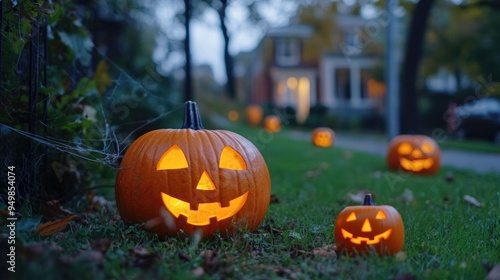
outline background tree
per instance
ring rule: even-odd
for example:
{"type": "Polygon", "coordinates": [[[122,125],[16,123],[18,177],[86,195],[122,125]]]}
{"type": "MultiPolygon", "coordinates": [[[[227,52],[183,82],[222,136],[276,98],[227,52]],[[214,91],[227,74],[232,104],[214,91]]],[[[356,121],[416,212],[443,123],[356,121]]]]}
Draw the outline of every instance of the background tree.
{"type": "Polygon", "coordinates": [[[410,23],[407,34],[402,73],[401,94],[402,104],[400,112],[401,126],[401,133],[408,134],[417,133],[418,129],[418,105],[416,84],[419,66],[423,51],[424,37],[427,25],[427,20],[429,16],[434,0],[420,0],[413,9],[410,23]]]}

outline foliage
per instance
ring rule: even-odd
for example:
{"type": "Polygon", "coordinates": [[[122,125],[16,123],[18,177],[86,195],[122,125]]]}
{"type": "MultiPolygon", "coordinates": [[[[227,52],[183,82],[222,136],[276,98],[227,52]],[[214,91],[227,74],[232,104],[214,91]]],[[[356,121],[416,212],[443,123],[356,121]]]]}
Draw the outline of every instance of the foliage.
{"type": "Polygon", "coordinates": [[[456,75],[458,86],[462,85],[463,75],[471,79],[475,79],[479,76],[488,76],[496,72],[500,64],[500,58],[495,54],[500,44],[500,38],[494,27],[499,25],[499,21],[496,10],[474,6],[466,7],[466,8],[454,5],[446,1],[442,1],[436,6],[433,12],[428,33],[427,55],[424,61],[423,70],[427,75],[435,74],[441,67],[456,75]]]}
{"type": "Polygon", "coordinates": [[[162,87],[169,82],[167,78],[158,74],[152,56],[159,29],[145,20],[144,12],[150,7],[138,1],[87,1],[56,0],[51,2],[41,1],[5,1],[2,31],[2,55],[1,92],[0,122],[2,126],[2,149],[8,152],[2,154],[2,161],[18,166],[20,180],[18,202],[29,200],[36,211],[41,201],[56,197],[62,199],[70,198],[83,189],[109,184],[124,146],[134,137],[134,132],[139,133],[166,123],[153,123],[168,114],[172,106],[167,100],[175,101],[176,90],[170,89],[166,95],[162,87]]]}

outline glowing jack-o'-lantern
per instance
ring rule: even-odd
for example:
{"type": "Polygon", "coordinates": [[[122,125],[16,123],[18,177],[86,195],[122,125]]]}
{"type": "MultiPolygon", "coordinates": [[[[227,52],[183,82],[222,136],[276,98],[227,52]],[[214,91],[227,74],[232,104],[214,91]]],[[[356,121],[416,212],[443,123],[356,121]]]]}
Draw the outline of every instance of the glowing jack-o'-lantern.
{"type": "Polygon", "coordinates": [[[275,115],[268,115],[264,120],[264,125],[265,129],[269,132],[276,132],[280,131],[281,127],[281,120],[279,116],[275,115]]]}
{"type": "Polygon", "coordinates": [[[227,114],[227,116],[229,120],[234,122],[238,120],[239,119],[239,115],[238,111],[234,110],[230,110],[227,114]]]}
{"type": "Polygon", "coordinates": [[[396,253],[403,249],[404,241],[404,228],[402,218],[396,209],[391,206],[383,205],[378,206],[374,205],[371,193],[365,196],[364,204],[360,206],[350,206],[343,209],[337,217],[334,231],[337,248],[339,252],[344,252],[350,255],[368,253],[372,250],[381,255],[388,255],[396,253]]]}
{"type": "Polygon", "coordinates": [[[434,174],[439,171],[441,152],[437,143],[430,137],[423,135],[399,135],[391,140],[387,157],[388,167],[392,169],[401,169],[410,172],[421,174],[434,174]]]}
{"type": "Polygon", "coordinates": [[[260,124],[262,120],[263,116],[263,112],[262,107],[256,104],[252,104],[248,106],[246,110],[246,115],[248,123],[253,126],[256,126],[260,124]]]}
{"type": "Polygon", "coordinates": [[[144,224],[144,229],[157,233],[161,236],[173,236],[180,232],[192,234],[199,229],[206,237],[218,231],[223,234],[233,231],[235,227],[243,227],[254,231],[262,221],[267,211],[270,199],[270,178],[266,163],[257,148],[245,138],[233,132],[220,130],[207,130],[203,128],[196,103],[186,101],[184,125],[181,129],[158,129],[145,134],[134,141],[125,154],[121,163],[116,182],[116,199],[119,212],[124,221],[129,224],[144,224]]]}
{"type": "Polygon", "coordinates": [[[333,146],[335,134],[333,130],[327,127],[320,127],[315,129],[311,132],[312,138],[312,143],[316,146],[325,148],[333,146]]]}

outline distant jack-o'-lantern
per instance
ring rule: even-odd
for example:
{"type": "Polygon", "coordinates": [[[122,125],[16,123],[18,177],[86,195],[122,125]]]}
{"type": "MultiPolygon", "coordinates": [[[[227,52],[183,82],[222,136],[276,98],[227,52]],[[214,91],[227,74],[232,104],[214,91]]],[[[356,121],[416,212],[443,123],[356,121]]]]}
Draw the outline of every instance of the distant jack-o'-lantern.
{"type": "Polygon", "coordinates": [[[360,206],[348,206],[341,211],[337,217],[334,230],[336,246],[339,252],[343,252],[352,255],[367,253],[373,250],[380,255],[390,255],[398,252],[402,250],[404,243],[404,227],[402,219],[397,210],[391,206],[385,205],[374,205],[371,193],[365,196],[364,204],[360,206]]]}
{"type": "Polygon", "coordinates": [[[189,234],[199,231],[206,237],[218,231],[223,235],[241,227],[254,231],[264,218],[269,205],[271,184],[267,166],[259,151],[250,141],[233,132],[221,130],[207,130],[203,128],[196,103],[188,101],[185,106],[184,126],[180,129],[160,129],[146,133],[133,142],[123,157],[117,177],[115,190],[117,207],[122,218],[127,224],[144,224],[145,229],[163,236],[174,236],[180,233],[189,234]]]}
{"type": "Polygon", "coordinates": [[[268,115],[264,120],[264,125],[265,129],[269,132],[276,132],[280,131],[281,127],[281,120],[279,116],[275,115],[268,115]]]}
{"type": "Polygon", "coordinates": [[[435,140],[425,135],[399,135],[390,141],[387,157],[387,161],[389,169],[400,169],[413,173],[431,175],[439,171],[440,167],[440,162],[441,152],[439,147],[435,140]]]}
{"type": "Polygon", "coordinates": [[[334,142],[335,134],[333,130],[327,127],[319,127],[314,129],[311,133],[312,139],[312,143],[316,146],[320,147],[327,148],[332,146],[334,142]]]}
{"type": "Polygon", "coordinates": [[[239,113],[235,110],[230,110],[227,115],[229,120],[234,122],[238,120],[239,118],[239,113]]]}
{"type": "Polygon", "coordinates": [[[262,121],[263,117],[263,112],[262,107],[256,104],[250,104],[246,109],[246,116],[247,120],[250,125],[255,126],[259,125],[262,121]]]}

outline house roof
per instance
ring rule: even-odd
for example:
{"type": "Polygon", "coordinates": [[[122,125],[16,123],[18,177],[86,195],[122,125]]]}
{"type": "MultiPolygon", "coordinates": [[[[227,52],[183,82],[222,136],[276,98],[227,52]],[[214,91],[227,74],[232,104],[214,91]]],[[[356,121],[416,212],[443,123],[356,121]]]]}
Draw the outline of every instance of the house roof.
{"type": "Polygon", "coordinates": [[[268,37],[293,37],[306,38],[312,36],[313,32],[313,30],[310,26],[306,25],[297,24],[293,24],[291,25],[283,26],[279,27],[275,27],[268,30],[265,36],[268,37]]]}

